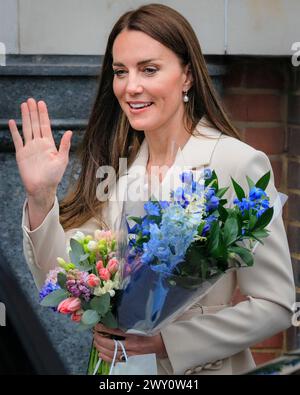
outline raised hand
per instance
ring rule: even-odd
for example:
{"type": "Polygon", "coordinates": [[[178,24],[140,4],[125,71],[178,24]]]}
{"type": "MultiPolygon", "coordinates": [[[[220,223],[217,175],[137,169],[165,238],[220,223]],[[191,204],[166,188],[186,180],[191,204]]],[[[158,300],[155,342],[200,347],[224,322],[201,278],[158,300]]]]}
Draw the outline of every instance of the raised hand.
{"type": "Polygon", "coordinates": [[[60,143],[59,150],[56,148],[52,133],[46,104],[42,101],[36,102],[32,97],[25,102],[21,104],[23,140],[19,132],[15,120],[9,120],[9,126],[16,152],[16,158],[21,178],[27,193],[28,199],[37,207],[49,207],[53,203],[58,185],[62,178],[68,163],[72,132],[70,131],[65,132],[60,143]]]}

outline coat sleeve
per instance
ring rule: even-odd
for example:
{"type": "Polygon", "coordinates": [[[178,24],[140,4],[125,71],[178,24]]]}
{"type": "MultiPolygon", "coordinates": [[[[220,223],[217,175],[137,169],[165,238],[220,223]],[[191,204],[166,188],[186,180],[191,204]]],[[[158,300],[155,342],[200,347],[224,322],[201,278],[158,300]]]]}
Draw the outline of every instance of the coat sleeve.
{"type": "MultiPolygon", "coordinates": [[[[269,226],[270,234],[268,238],[264,240],[264,245],[260,245],[256,248],[253,267],[238,269],[237,274],[238,285],[242,294],[246,296],[247,300],[213,314],[198,315],[189,320],[176,321],[163,329],[161,333],[174,374],[183,374],[186,370],[232,356],[240,352],[270,336],[291,326],[291,317],[295,294],[295,290],[290,255],[281,213],[269,226]]],[[[232,175],[245,191],[248,191],[245,175],[256,181],[271,168],[268,158],[264,153],[252,149],[250,154],[243,160],[244,166],[232,166],[232,174],[227,173],[226,180],[232,175]]],[[[273,173],[267,191],[272,205],[278,194],[274,185],[273,173]]]]}
{"type": "Polygon", "coordinates": [[[32,274],[37,288],[40,289],[45,281],[47,273],[57,266],[57,257],[61,257],[68,261],[69,258],[67,252],[67,244],[71,237],[79,230],[86,234],[92,234],[97,228],[96,222],[92,219],[90,220],[80,227],[69,230],[65,232],[59,221],[59,205],[57,197],[52,208],[45,218],[41,225],[32,231],[30,229],[27,204],[27,198],[25,201],[23,208],[22,228],[23,232],[23,248],[25,259],[32,274]]]}

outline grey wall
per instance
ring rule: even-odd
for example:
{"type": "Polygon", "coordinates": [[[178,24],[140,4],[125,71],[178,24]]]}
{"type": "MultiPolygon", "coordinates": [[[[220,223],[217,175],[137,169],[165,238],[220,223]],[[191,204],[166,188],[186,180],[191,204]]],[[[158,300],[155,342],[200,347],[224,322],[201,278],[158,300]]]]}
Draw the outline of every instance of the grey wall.
{"type": "MultiPolygon", "coordinates": [[[[5,43],[8,53],[31,54],[48,54],[99,55],[104,53],[107,38],[113,24],[123,12],[151,2],[142,0],[0,0],[0,41],[5,43]]],[[[299,0],[167,0],[153,1],[171,6],[180,12],[188,19],[195,30],[205,54],[217,54],[290,55],[292,43],[300,41],[299,33],[298,20],[300,13],[300,4],[299,0]]]]}

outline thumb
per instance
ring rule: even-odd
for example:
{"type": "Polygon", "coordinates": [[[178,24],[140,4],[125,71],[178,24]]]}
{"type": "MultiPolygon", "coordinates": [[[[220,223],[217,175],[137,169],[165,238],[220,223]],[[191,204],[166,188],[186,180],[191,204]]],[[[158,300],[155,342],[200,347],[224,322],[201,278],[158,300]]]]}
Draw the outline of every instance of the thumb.
{"type": "Polygon", "coordinates": [[[65,132],[61,140],[59,148],[59,154],[63,155],[64,156],[68,156],[69,150],[70,150],[72,134],[72,130],[71,132],[70,130],[65,132]]]}

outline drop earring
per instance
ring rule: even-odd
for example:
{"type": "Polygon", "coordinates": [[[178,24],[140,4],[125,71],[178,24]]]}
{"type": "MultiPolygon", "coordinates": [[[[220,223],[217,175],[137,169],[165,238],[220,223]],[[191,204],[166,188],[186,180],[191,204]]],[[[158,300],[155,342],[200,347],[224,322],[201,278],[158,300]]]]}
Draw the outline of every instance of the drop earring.
{"type": "Polygon", "coordinates": [[[184,103],[187,103],[189,100],[189,98],[187,94],[187,91],[184,91],[184,95],[183,99],[184,103]]]}

